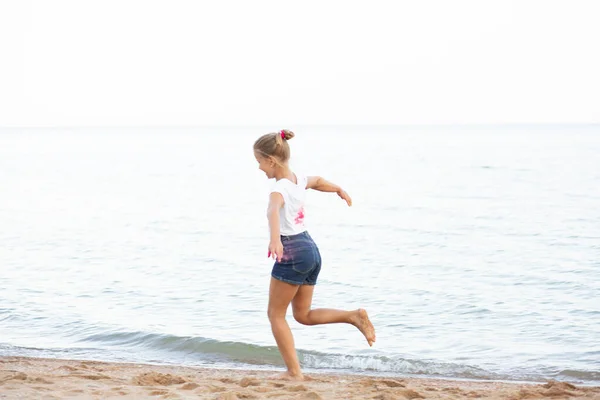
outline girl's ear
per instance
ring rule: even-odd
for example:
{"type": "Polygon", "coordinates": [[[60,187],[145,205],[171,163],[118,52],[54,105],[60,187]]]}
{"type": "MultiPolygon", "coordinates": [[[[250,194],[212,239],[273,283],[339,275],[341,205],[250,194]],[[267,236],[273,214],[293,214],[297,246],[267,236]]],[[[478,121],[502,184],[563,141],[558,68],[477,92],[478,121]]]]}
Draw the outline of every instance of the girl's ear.
{"type": "Polygon", "coordinates": [[[269,165],[272,167],[276,165],[277,163],[274,157],[272,156],[270,156],[268,157],[269,161],[269,165]]]}

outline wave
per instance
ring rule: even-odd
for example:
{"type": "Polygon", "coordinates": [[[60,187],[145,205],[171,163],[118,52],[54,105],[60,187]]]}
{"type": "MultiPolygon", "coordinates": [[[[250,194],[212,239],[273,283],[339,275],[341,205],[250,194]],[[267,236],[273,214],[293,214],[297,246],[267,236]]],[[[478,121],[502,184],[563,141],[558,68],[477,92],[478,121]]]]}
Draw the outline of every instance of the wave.
{"type": "MultiPolygon", "coordinates": [[[[396,356],[387,356],[379,354],[355,355],[328,353],[297,349],[302,368],[319,371],[336,371],[348,373],[367,373],[389,375],[407,375],[465,379],[543,381],[549,379],[561,379],[582,381],[600,381],[599,373],[595,371],[555,370],[551,373],[538,373],[526,371],[494,372],[473,366],[450,362],[446,363],[433,360],[418,360],[396,356]]],[[[154,352],[179,353],[185,355],[186,362],[201,364],[230,363],[241,365],[268,366],[283,366],[277,346],[262,346],[248,343],[229,341],[220,341],[203,337],[181,336],[143,332],[113,332],[92,335],[80,340],[84,342],[95,342],[103,345],[130,348],[143,348],[154,352]]]]}
{"type": "MultiPolygon", "coordinates": [[[[104,330],[100,332],[95,328],[80,329],[71,330],[71,338],[80,338],[66,348],[57,348],[17,347],[0,341],[0,356],[5,355],[28,356],[32,357],[87,358],[103,361],[127,361],[204,366],[219,366],[237,368],[266,368],[283,366],[280,354],[276,346],[265,346],[249,343],[230,341],[221,341],[204,337],[175,335],[146,332],[104,330]]],[[[409,358],[401,355],[373,354],[347,354],[322,352],[297,349],[298,354],[302,367],[308,371],[323,372],[336,372],[394,376],[416,376],[463,379],[517,381],[544,381],[550,379],[555,379],[587,384],[600,384],[600,372],[596,370],[584,370],[539,366],[535,368],[503,370],[488,370],[475,366],[458,363],[409,358]]]]}
{"type": "Polygon", "coordinates": [[[103,334],[95,334],[80,340],[80,342],[95,342],[106,345],[133,347],[140,347],[158,351],[163,351],[185,353],[189,355],[197,355],[199,360],[203,360],[207,356],[218,359],[246,364],[267,365],[277,365],[281,363],[279,353],[276,346],[262,346],[240,342],[222,341],[200,337],[190,337],[141,332],[115,332],[103,334]]]}

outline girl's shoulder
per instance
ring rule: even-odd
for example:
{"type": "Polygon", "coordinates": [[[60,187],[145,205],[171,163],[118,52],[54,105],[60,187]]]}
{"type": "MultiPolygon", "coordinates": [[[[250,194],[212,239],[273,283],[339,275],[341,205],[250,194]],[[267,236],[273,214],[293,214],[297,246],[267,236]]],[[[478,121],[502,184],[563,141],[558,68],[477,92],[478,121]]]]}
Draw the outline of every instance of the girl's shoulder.
{"type": "Polygon", "coordinates": [[[307,187],[308,179],[308,175],[304,174],[296,174],[297,180],[297,184],[298,186],[302,186],[305,190],[307,187]]]}
{"type": "Polygon", "coordinates": [[[308,182],[308,176],[300,173],[293,173],[295,179],[291,180],[286,178],[283,178],[275,181],[272,187],[271,191],[284,192],[296,192],[299,188],[306,190],[308,182]]]}
{"type": "Polygon", "coordinates": [[[293,181],[287,180],[288,184],[290,184],[294,187],[298,187],[299,186],[305,189],[306,189],[308,177],[307,175],[301,172],[296,172],[292,171],[292,173],[295,178],[295,182],[293,181]]]}

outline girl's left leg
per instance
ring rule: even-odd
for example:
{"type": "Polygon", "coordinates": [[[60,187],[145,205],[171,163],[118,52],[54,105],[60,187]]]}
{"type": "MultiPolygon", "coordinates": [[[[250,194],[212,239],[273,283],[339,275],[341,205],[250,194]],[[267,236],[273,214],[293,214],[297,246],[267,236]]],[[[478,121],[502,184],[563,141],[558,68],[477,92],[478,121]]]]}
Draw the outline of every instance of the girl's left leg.
{"type": "Polygon", "coordinates": [[[299,285],[295,285],[280,281],[272,277],[271,278],[269,293],[268,315],[271,325],[272,331],[281,355],[287,368],[286,372],[277,377],[282,379],[303,380],[303,375],[301,371],[295,347],[294,339],[290,328],[286,320],[286,316],[287,308],[298,291],[299,285]]]}
{"type": "Polygon", "coordinates": [[[376,339],[375,330],[365,309],[360,309],[349,311],[344,310],[320,308],[318,309],[311,309],[314,289],[315,285],[301,285],[292,301],[293,315],[297,322],[306,325],[315,325],[337,323],[346,323],[354,325],[365,337],[369,345],[372,346],[376,339]]]}

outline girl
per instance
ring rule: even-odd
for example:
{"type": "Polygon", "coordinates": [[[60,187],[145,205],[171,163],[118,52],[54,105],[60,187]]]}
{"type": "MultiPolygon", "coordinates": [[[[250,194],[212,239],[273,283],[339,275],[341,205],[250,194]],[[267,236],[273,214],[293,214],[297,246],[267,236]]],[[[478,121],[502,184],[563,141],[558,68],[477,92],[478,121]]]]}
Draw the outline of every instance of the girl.
{"type": "Polygon", "coordinates": [[[288,141],[294,137],[294,133],[286,129],[276,133],[271,133],[261,136],[254,144],[254,153],[260,168],[270,180],[274,177],[276,181],[270,195],[267,215],[270,229],[270,241],[268,249],[268,256],[276,260],[272,269],[269,295],[268,316],[277,345],[288,370],[277,377],[281,379],[300,380],[304,379],[296,353],[293,336],[285,318],[288,306],[292,304],[294,318],[300,323],[306,325],[313,325],[333,323],[348,323],[358,328],[365,337],[370,347],[375,341],[375,331],[364,308],[351,311],[331,309],[311,309],[313,292],[321,267],[321,257],[317,246],[307,231],[304,224],[304,204],[307,189],[337,193],[350,207],[352,203],[350,196],[338,186],[320,177],[314,176],[305,177],[293,173],[289,167],[290,149],[288,141]]]}

